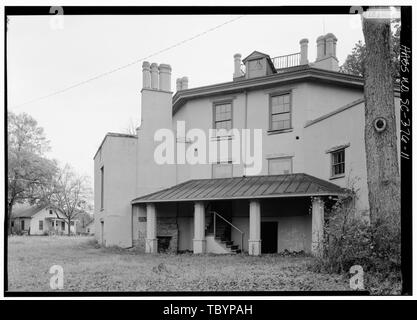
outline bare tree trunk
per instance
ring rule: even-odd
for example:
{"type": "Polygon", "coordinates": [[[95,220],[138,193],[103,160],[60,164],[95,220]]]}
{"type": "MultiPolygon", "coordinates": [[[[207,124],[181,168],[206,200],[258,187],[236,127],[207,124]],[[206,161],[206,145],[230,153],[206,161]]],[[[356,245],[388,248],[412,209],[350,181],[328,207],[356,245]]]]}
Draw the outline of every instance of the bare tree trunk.
{"type": "Polygon", "coordinates": [[[364,17],[363,22],[363,31],[366,44],[365,73],[365,140],[367,171],[367,178],[371,223],[375,225],[379,221],[390,221],[394,223],[393,227],[400,228],[400,181],[398,161],[396,124],[395,118],[394,89],[392,75],[390,51],[390,42],[391,36],[390,23],[389,19],[371,19],[364,17]]]}
{"type": "Polygon", "coordinates": [[[68,235],[69,237],[71,233],[70,229],[71,225],[71,220],[72,219],[68,218],[68,235]]]}
{"type": "Polygon", "coordinates": [[[9,236],[12,232],[11,224],[12,216],[13,202],[9,202],[8,204],[7,221],[7,225],[8,229],[7,230],[9,236]]]}

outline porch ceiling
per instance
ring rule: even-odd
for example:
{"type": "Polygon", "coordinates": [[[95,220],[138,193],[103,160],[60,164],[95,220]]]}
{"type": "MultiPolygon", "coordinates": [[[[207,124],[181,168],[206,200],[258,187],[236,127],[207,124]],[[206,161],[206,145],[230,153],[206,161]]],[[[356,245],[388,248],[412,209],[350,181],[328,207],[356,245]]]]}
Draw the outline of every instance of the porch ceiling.
{"type": "Polygon", "coordinates": [[[213,179],[204,179],[190,180],[166,189],[137,198],[132,201],[132,204],[148,203],[153,202],[175,202],[217,200],[238,199],[252,199],[294,197],[323,196],[339,196],[349,194],[349,191],[327,181],[302,173],[290,174],[240,177],[213,179]]]}

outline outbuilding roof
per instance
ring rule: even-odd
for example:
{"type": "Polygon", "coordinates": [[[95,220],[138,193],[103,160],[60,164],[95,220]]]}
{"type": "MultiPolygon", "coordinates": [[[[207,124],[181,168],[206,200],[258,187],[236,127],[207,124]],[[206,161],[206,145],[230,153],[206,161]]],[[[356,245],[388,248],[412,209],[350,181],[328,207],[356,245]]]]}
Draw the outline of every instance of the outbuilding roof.
{"type": "Polygon", "coordinates": [[[25,206],[21,208],[17,208],[12,211],[12,218],[30,218],[46,207],[47,206],[25,206]]]}
{"type": "Polygon", "coordinates": [[[175,202],[194,201],[215,200],[238,199],[254,199],[287,197],[314,196],[340,196],[349,194],[349,191],[327,181],[302,173],[294,174],[253,176],[213,179],[204,179],[190,180],[166,189],[137,198],[132,201],[133,204],[156,202],[175,202]]]}

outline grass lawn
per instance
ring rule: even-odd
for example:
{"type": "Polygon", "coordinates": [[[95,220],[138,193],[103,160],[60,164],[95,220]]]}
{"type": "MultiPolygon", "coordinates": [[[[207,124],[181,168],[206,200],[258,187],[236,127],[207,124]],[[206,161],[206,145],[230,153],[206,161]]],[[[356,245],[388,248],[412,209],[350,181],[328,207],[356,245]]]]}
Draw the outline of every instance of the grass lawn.
{"type": "Polygon", "coordinates": [[[307,270],[310,257],[284,257],[277,255],[265,255],[261,257],[253,257],[245,255],[201,255],[183,254],[177,255],[161,254],[149,255],[127,250],[111,248],[99,248],[91,237],[74,237],[10,236],[8,240],[8,279],[9,291],[52,291],[49,285],[51,276],[49,270],[52,265],[61,265],[64,271],[64,291],[254,291],[349,290],[349,280],[339,275],[330,275],[315,273],[307,270]]]}

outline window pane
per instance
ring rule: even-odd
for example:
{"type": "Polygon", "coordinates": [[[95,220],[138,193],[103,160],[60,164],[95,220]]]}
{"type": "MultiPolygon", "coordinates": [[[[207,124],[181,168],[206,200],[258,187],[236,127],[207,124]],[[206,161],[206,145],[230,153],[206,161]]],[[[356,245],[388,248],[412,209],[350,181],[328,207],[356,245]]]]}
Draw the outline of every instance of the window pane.
{"type": "Polygon", "coordinates": [[[345,150],[341,150],[339,151],[334,152],[331,154],[332,164],[332,175],[337,175],[344,174],[345,172],[345,150]]]}
{"type": "Polygon", "coordinates": [[[232,177],[232,164],[230,163],[220,163],[218,164],[213,164],[213,178],[225,178],[232,177]]]}
{"type": "Polygon", "coordinates": [[[276,106],[272,106],[271,113],[272,111],[272,114],[287,112],[290,111],[284,107],[287,105],[274,105],[276,106]]]}
{"type": "Polygon", "coordinates": [[[285,104],[289,104],[290,99],[289,98],[289,94],[285,94],[287,95],[284,95],[284,102],[285,104]]]}
{"type": "Polygon", "coordinates": [[[269,174],[272,175],[283,174],[287,174],[292,173],[292,159],[290,158],[277,158],[275,159],[269,159],[268,162],[268,166],[269,174]]]}
{"type": "Polygon", "coordinates": [[[290,118],[290,114],[288,113],[284,113],[282,114],[278,114],[272,115],[272,122],[279,121],[289,120],[290,118]]]}
{"type": "Polygon", "coordinates": [[[272,122],[272,126],[271,129],[274,130],[279,130],[283,129],[283,122],[281,121],[277,122],[272,122]]]}
{"type": "Polygon", "coordinates": [[[215,129],[222,129],[231,130],[231,126],[232,126],[231,120],[226,120],[228,121],[220,121],[215,123],[215,129]]]}

